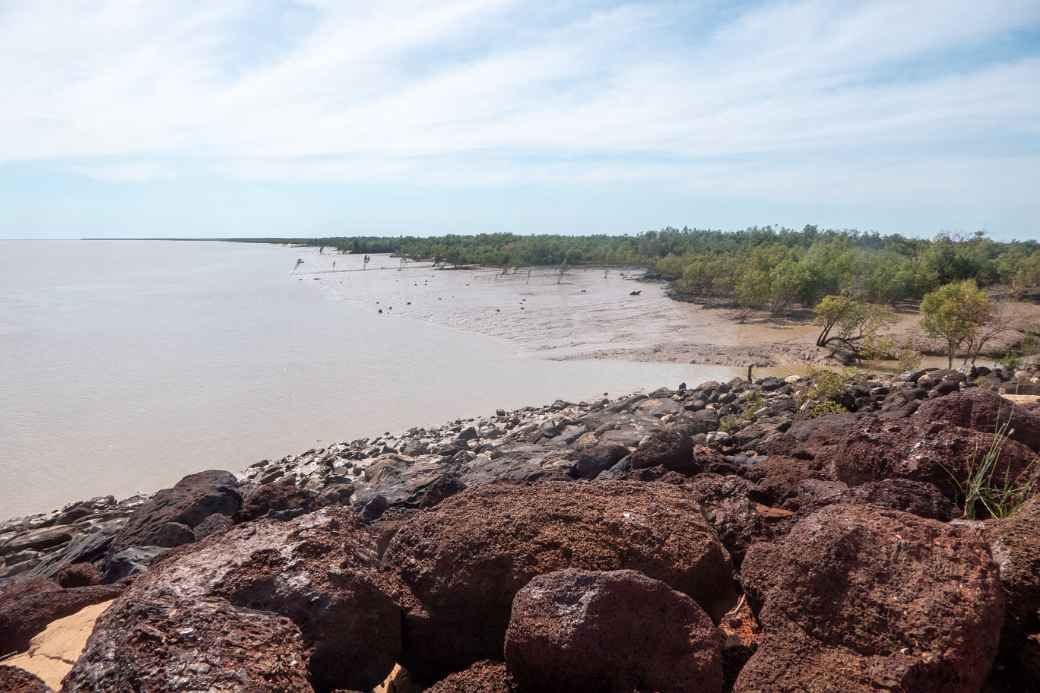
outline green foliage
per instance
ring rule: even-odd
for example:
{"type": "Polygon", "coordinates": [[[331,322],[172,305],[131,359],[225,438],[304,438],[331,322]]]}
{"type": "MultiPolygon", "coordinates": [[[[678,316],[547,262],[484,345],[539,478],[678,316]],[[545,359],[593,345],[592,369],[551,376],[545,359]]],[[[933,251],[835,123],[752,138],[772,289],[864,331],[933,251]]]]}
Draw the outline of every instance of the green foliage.
{"type": "Polygon", "coordinates": [[[996,359],[997,363],[1006,369],[1013,370],[1019,368],[1022,364],[1022,355],[1015,351],[1006,352],[996,359]]]}
{"type": "MultiPolygon", "coordinates": [[[[1006,422],[999,424],[989,447],[984,450],[976,448],[968,462],[966,475],[963,479],[951,469],[945,468],[956,486],[958,497],[963,504],[963,517],[972,520],[982,517],[1003,518],[1012,514],[1033,495],[1034,487],[1029,481],[1018,482],[1010,477],[1010,469],[1002,475],[997,473],[997,466],[1003,446],[1009,437],[1011,418],[1006,422]]],[[[1025,470],[1019,478],[1028,479],[1034,475],[1025,470]]],[[[1034,469],[1040,463],[1040,458],[1035,458],[1031,465],[1034,469]]]]}
{"type": "Polygon", "coordinates": [[[741,428],[746,425],[746,421],[742,417],[735,415],[722,416],[719,422],[719,431],[728,433],[729,432],[741,428]]]}
{"type": "Polygon", "coordinates": [[[816,342],[818,347],[847,352],[855,358],[880,358],[890,355],[894,348],[893,342],[882,334],[882,330],[895,320],[894,313],[886,306],[871,304],[843,295],[827,295],[817,305],[814,311],[816,323],[822,328],[816,342]]]}
{"type": "Polygon", "coordinates": [[[839,403],[829,400],[820,402],[816,402],[811,405],[809,411],[810,418],[814,418],[828,414],[847,413],[848,411],[844,406],[839,403]]]}
{"type": "Polygon", "coordinates": [[[931,241],[848,230],[823,230],[810,225],[800,231],[766,226],[731,232],[707,229],[669,228],[632,235],[520,235],[507,233],[426,237],[345,237],[302,239],[227,239],[231,240],[320,246],[350,253],[395,253],[411,259],[422,259],[449,264],[477,264],[502,267],[581,265],[630,265],[653,269],[672,282],[675,294],[692,298],[727,299],[748,307],[785,311],[795,305],[814,306],[824,295],[851,295],[867,303],[888,304],[919,298],[942,284],[973,278],[983,287],[999,281],[1019,289],[1040,284],[1040,245],[1036,241],[997,243],[978,233],[966,239],[942,234],[931,241]]]}
{"type": "Polygon", "coordinates": [[[812,368],[808,375],[811,384],[797,399],[800,406],[808,404],[808,413],[812,418],[831,413],[844,413],[848,410],[836,400],[845,393],[857,373],[851,369],[836,371],[824,368],[812,368]]]}
{"type": "Polygon", "coordinates": [[[945,285],[926,295],[921,303],[922,325],[927,335],[946,341],[949,368],[952,367],[953,359],[957,351],[962,345],[975,341],[980,330],[990,321],[993,306],[985,292],[978,288],[974,280],[969,279],[945,285]]]}

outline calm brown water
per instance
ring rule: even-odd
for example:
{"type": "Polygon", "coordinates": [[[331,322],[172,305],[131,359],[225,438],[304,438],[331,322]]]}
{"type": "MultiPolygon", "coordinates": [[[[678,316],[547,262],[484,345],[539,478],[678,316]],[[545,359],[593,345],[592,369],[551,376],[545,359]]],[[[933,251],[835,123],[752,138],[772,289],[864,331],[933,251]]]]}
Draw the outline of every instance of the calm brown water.
{"type": "Polygon", "coordinates": [[[237,470],[255,461],[337,441],[565,398],[574,400],[735,375],[729,368],[712,366],[545,359],[639,339],[639,315],[671,310],[653,286],[638,304],[627,295],[635,286],[614,272],[571,272],[561,280],[551,271],[498,278],[494,272],[448,272],[413,266],[397,272],[398,260],[377,255],[366,272],[329,272],[362,267],[360,256],[319,256],[316,250],[263,245],[179,242],[0,241],[0,517],[47,510],[77,498],[155,490],[204,467],[237,470]],[[305,260],[301,275],[289,274],[297,258],[305,260]]]}

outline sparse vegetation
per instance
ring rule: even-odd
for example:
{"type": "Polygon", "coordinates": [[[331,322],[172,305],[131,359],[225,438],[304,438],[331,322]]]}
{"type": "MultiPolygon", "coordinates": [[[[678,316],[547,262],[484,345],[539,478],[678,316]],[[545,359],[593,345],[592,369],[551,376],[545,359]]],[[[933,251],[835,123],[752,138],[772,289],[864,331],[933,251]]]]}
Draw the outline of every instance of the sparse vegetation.
{"type": "Polygon", "coordinates": [[[928,335],[944,341],[948,360],[948,367],[952,369],[954,357],[962,347],[966,347],[969,358],[973,361],[990,336],[994,335],[994,328],[1003,328],[995,318],[993,305],[986,293],[978,288],[974,280],[968,280],[947,284],[925,296],[921,304],[922,326],[928,335]]]}
{"type": "MultiPolygon", "coordinates": [[[[984,517],[1001,518],[1007,517],[1032,496],[1035,490],[1032,483],[1011,478],[1010,471],[1006,469],[1002,475],[996,471],[1003,446],[1010,436],[1011,418],[1006,422],[999,424],[989,447],[985,450],[979,449],[974,450],[967,466],[967,474],[963,479],[951,469],[945,468],[957,488],[958,498],[963,505],[963,517],[972,520],[984,517]]],[[[1040,465],[1040,457],[1032,465],[1040,465]]],[[[1031,475],[1027,473],[1021,476],[1028,479],[1031,475]]]]}
{"type": "Polygon", "coordinates": [[[812,418],[832,413],[844,413],[849,411],[839,400],[847,391],[855,375],[855,371],[851,369],[836,371],[824,368],[814,368],[810,370],[809,377],[812,383],[798,398],[798,404],[802,407],[808,405],[807,412],[812,418]]]}
{"type": "Polygon", "coordinates": [[[891,352],[892,346],[882,333],[883,329],[895,321],[894,313],[886,306],[866,303],[848,296],[828,295],[823,298],[815,309],[815,322],[822,327],[816,342],[817,347],[830,349],[832,355],[840,353],[853,360],[882,357],[891,352]]]}

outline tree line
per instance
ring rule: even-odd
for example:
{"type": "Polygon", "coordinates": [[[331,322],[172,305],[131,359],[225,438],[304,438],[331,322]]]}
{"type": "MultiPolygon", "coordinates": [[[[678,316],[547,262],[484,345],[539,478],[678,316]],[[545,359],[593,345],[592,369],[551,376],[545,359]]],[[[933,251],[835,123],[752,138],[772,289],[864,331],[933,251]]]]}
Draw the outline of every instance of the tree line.
{"type": "Polygon", "coordinates": [[[942,233],[929,240],[851,230],[820,229],[811,225],[799,230],[758,226],[735,232],[703,229],[671,228],[625,236],[591,235],[587,236],[488,234],[423,237],[342,237],[303,239],[228,239],[242,241],[275,242],[318,246],[349,253],[394,253],[410,259],[455,265],[475,264],[502,267],[606,265],[641,266],[669,280],[676,298],[730,302],[747,307],[783,312],[797,305],[813,307],[826,295],[850,295],[871,303],[893,305],[905,300],[916,300],[945,284],[972,279],[982,288],[1000,285],[1017,294],[1040,284],[1040,245],[1035,241],[997,242],[981,232],[965,237],[942,233]]]}

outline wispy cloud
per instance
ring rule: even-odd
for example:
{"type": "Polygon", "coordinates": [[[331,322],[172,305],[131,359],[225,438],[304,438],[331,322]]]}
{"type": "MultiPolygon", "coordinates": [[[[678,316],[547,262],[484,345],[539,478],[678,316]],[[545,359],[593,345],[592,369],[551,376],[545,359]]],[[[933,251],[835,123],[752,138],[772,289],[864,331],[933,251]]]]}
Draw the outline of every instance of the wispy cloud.
{"type": "Polygon", "coordinates": [[[467,185],[537,182],[594,185],[604,181],[651,180],[696,190],[805,201],[834,174],[856,184],[839,192],[847,199],[904,199],[907,184],[936,201],[970,181],[1007,171],[1040,174],[1040,5],[1034,0],[929,0],[859,3],[812,0],[742,4],[736,10],[721,2],[568,2],[538,7],[512,0],[457,0],[362,3],[225,0],[199,4],[155,2],[29,2],[0,5],[0,81],[6,89],[0,114],[0,161],[75,162],[74,169],[94,178],[134,182],[185,169],[182,160],[229,179],[467,185]]]}

